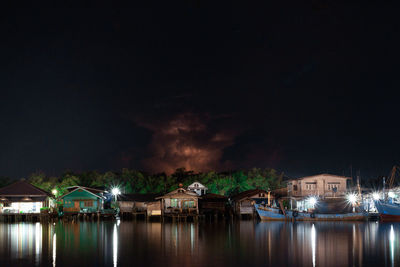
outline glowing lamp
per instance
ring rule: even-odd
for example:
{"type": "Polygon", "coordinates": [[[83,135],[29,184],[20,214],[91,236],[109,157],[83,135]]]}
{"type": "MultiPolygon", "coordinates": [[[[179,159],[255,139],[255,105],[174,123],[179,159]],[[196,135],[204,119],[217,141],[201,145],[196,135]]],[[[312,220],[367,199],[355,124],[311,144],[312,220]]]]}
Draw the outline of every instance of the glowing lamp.
{"type": "Polygon", "coordinates": [[[390,198],[395,198],[396,197],[395,193],[391,192],[389,192],[388,195],[390,198]]]}
{"type": "Polygon", "coordinates": [[[114,196],[116,196],[120,194],[121,193],[119,189],[119,188],[116,187],[112,189],[111,192],[114,196]]]}
{"type": "Polygon", "coordinates": [[[317,198],[315,197],[310,197],[308,200],[309,204],[313,205],[314,206],[317,202],[317,198]]]}
{"type": "Polygon", "coordinates": [[[58,191],[55,189],[54,189],[51,191],[53,195],[56,195],[58,191]]]}
{"type": "Polygon", "coordinates": [[[357,195],[353,193],[351,193],[346,196],[348,197],[346,197],[348,202],[353,205],[356,204],[357,200],[357,195]]]}
{"type": "Polygon", "coordinates": [[[379,193],[375,192],[372,194],[373,199],[375,200],[379,200],[380,198],[380,197],[379,193]]]}

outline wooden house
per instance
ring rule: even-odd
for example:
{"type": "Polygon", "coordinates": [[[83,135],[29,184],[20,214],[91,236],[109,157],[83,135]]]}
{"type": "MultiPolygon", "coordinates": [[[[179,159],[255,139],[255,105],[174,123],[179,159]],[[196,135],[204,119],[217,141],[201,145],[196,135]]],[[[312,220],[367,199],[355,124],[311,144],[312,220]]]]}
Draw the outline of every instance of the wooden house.
{"type": "Polygon", "coordinates": [[[212,194],[213,193],[208,193],[204,195],[203,195],[201,199],[199,201],[199,209],[201,214],[209,214],[216,215],[220,214],[221,215],[225,214],[226,208],[228,202],[228,198],[222,195],[212,194]]]}
{"type": "Polygon", "coordinates": [[[101,190],[85,187],[78,186],[74,186],[69,188],[69,192],[60,197],[62,201],[63,205],[63,211],[66,213],[94,213],[99,212],[103,210],[103,205],[105,197],[103,195],[103,191],[101,190]]]}
{"type": "Polygon", "coordinates": [[[179,214],[183,213],[190,214],[199,214],[199,205],[198,207],[199,196],[195,192],[187,190],[181,187],[177,189],[162,196],[155,198],[161,200],[161,206],[163,215],[174,214],[179,214]]]}
{"type": "Polygon", "coordinates": [[[232,206],[233,212],[235,215],[240,217],[245,216],[253,216],[255,215],[255,211],[254,204],[257,203],[264,203],[264,204],[268,203],[268,192],[264,190],[258,189],[251,189],[253,190],[248,190],[237,194],[231,197],[230,200],[232,206]]]}
{"type": "Polygon", "coordinates": [[[159,194],[122,194],[118,196],[118,203],[121,215],[128,214],[142,213],[148,216],[161,216],[161,200],[155,198],[161,195],[159,194]]]}
{"type": "Polygon", "coordinates": [[[200,196],[201,196],[207,193],[208,188],[199,182],[197,181],[195,181],[187,187],[188,190],[196,193],[200,196]]]}
{"type": "Polygon", "coordinates": [[[14,183],[4,187],[0,189],[0,213],[40,213],[42,208],[51,206],[53,202],[53,198],[51,194],[35,186],[24,180],[21,180],[14,183]]]}

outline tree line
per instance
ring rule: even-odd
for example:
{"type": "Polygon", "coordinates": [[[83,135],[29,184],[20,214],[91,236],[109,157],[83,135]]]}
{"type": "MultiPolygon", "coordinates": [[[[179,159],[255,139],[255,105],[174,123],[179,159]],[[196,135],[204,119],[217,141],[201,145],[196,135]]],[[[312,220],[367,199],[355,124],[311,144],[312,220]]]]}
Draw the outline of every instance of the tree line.
{"type": "MultiPolygon", "coordinates": [[[[66,187],[77,185],[102,189],[109,190],[114,187],[118,187],[122,193],[166,193],[176,189],[181,184],[186,187],[196,180],[208,187],[208,192],[227,196],[251,189],[257,189],[272,190],[283,186],[283,173],[279,173],[273,169],[263,169],[255,168],[248,170],[243,170],[228,172],[216,172],[212,171],[208,172],[200,173],[189,171],[184,168],[180,168],[170,175],[164,173],[156,174],[150,174],[140,171],[128,169],[123,169],[119,172],[110,171],[102,173],[95,171],[81,172],[79,173],[68,171],[57,177],[53,176],[48,176],[43,172],[38,172],[31,174],[27,180],[32,184],[46,191],[50,192],[56,188],[58,196],[66,193],[66,187]]],[[[14,181],[5,177],[0,177],[0,188],[14,181]]]]}

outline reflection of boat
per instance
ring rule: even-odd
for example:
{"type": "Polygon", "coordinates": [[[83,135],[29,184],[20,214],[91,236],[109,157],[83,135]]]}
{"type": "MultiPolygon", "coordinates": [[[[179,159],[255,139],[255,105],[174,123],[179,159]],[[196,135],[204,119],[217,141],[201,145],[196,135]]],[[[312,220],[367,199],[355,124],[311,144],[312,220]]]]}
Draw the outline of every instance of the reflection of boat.
{"type": "Polygon", "coordinates": [[[376,209],[377,209],[381,219],[384,220],[400,220],[400,205],[396,203],[392,203],[385,201],[380,200],[376,200],[374,201],[375,205],[376,209]]]}
{"type": "Polygon", "coordinates": [[[304,212],[300,212],[293,210],[282,210],[277,208],[267,207],[259,204],[255,204],[255,208],[262,221],[275,220],[286,220],[309,221],[358,221],[367,219],[367,214],[364,212],[347,213],[329,214],[312,213],[304,212]]]}

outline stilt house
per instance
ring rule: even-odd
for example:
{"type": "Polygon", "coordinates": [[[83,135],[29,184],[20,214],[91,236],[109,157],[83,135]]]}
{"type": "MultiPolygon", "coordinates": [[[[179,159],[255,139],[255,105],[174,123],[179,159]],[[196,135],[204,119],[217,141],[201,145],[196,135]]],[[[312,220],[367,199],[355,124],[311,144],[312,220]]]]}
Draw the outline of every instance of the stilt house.
{"type": "Polygon", "coordinates": [[[53,196],[49,193],[35,186],[24,180],[21,180],[14,183],[4,187],[0,189],[0,213],[40,213],[41,208],[49,207],[51,203],[52,205],[53,196]]]}
{"type": "Polygon", "coordinates": [[[69,188],[69,192],[60,197],[62,201],[63,205],[63,211],[67,213],[94,213],[99,212],[103,210],[103,205],[105,197],[104,196],[104,191],[92,188],[78,186],[74,186],[69,188]]]}
{"type": "Polygon", "coordinates": [[[252,216],[255,214],[255,210],[254,205],[256,203],[265,203],[264,204],[268,202],[268,192],[264,190],[258,189],[251,189],[253,190],[248,190],[237,194],[231,197],[230,199],[234,214],[238,216],[246,215],[248,216],[252,216]]]}
{"type": "Polygon", "coordinates": [[[194,214],[199,214],[199,209],[198,202],[200,197],[194,192],[185,189],[181,187],[173,191],[157,198],[161,200],[161,206],[163,214],[183,213],[194,214]]]}
{"type": "Polygon", "coordinates": [[[118,196],[118,203],[120,210],[121,214],[143,212],[148,216],[161,216],[161,200],[155,198],[161,195],[159,194],[122,194],[118,196]]]}

